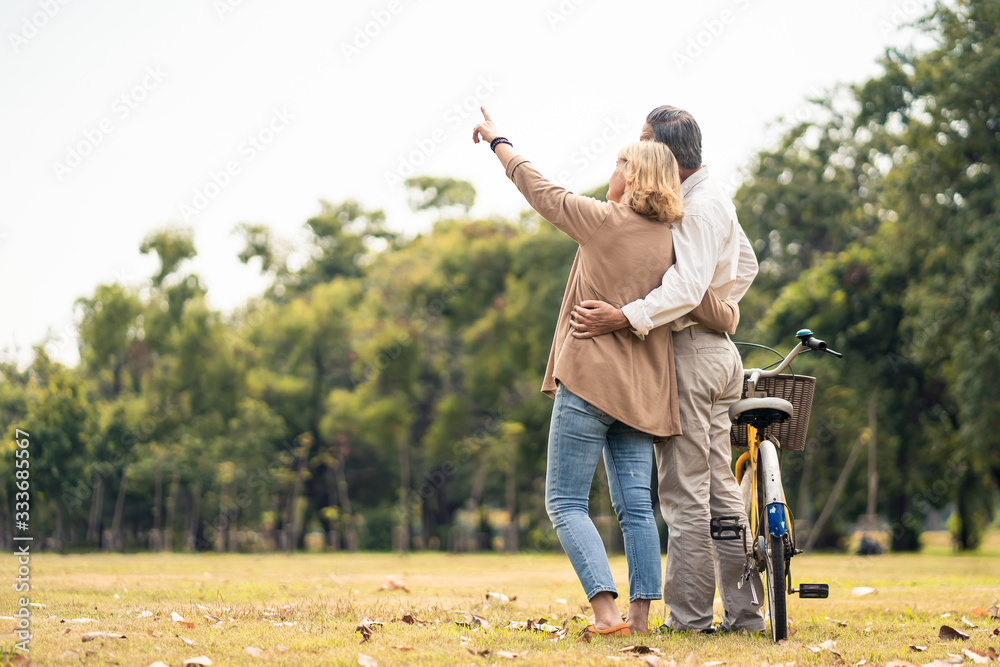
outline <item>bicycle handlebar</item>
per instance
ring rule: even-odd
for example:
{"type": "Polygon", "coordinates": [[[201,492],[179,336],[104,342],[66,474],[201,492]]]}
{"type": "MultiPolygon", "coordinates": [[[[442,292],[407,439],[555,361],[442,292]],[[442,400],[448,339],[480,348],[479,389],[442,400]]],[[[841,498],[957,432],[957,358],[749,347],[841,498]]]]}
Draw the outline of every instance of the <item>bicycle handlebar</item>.
{"type": "Polygon", "coordinates": [[[810,336],[811,337],[805,338],[802,342],[813,350],[822,351],[842,359],[842,354],[831,349],[829,349],[826,342],[810,336]]]}
{"type": "Polygon", "coordinates": [[[842,354],[829,348],[826,342],[814,337],[811,330],[801,328],[796,335],[800,342],[776,367],[769,370],[755,369],[744,369],[744,375],[750,379],[756,387],[756,380],[761,377],[771,377],[779,375],[783,370],[789,366],[793,359],[803,352],[810,351],[820,351],[842,359],[842,354]]]}

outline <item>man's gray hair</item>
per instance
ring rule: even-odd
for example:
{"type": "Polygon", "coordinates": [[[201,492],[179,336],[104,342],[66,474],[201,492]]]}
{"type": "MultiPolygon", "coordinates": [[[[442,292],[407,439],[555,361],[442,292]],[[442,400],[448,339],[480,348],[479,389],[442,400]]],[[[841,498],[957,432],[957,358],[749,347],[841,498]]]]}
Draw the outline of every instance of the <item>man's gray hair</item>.
{"type": "Polygon", "coordinates": [[[672,106],[665,105],[657,108],[648,114],[646,121],[652,128],[655,140],[667,145],[674,154],[680,167],[686,169],[695,170],[702,166],[702,136],[698,124],[688,112],[672,106]]]}

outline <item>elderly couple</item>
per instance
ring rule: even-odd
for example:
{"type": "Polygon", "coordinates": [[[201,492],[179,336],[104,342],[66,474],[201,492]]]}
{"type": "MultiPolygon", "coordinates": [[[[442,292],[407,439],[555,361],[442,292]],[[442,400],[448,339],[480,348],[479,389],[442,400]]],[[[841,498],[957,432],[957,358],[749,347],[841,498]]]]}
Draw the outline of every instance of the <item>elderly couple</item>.
{"type": "Polygon", "coordinates": [[[710,517],[746,515],[731,465],[728,407],[741,396],[742,361],[730,338],[739,320],[738,303],[757,274],[758,264],[731,202],[701,163],[701,131],[690,113],[665,105],[648,114],[639,139],[620,150],[605,202],[574,194],[546,180],[496,129],[487,112],[473,133],[473,140],[488,142],[519,191],[540,215],[579,244],[560,309],[542,390],[554,400],[548,443],[545,503],[549,515],[594,611],[594,623],[583,630],[579,639],[647,633],[650,601],[661,598],[660,549],[650,493],[654,451],[661,511],[670,532],[662,594],[669,611],[659,631],[762,631],[765,623],[749,587],[763,593],[757,574],[740,589],[737,584],[746,564],[741,541],[711,541],[710,517]],[[624,619],[616,604],[617,593],[604,546],[587,510],[590,488],[600,455],[604,458],[613,504],[622,530],[629,575],[630,605],[624,619]],[[716,585],[725,609],[721,625],[712,626],[716,585]]]}

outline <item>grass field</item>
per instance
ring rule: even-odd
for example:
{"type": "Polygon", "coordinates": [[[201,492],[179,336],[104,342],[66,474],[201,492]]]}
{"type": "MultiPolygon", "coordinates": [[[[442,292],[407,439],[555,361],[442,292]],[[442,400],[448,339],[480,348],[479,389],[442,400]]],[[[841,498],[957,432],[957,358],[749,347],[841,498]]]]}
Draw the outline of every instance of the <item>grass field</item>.
{"type": "MultiPolygon", "coordinates": [[[[950,554],[945,539],[931,535],[925,554],[866,557],[827,555],[800,556],[793,560],[793,580],[830,583],[829,600],[789,600],[789,617],[794,633],[783,646],[762,638],[698,635],[653,636],[611,640],[589,645],[574,642],[586,601],[567,559],[560,555],[452,555],[420,553],[404,557],[386,554],[272,555],[35,555],[31,561],[31,601],[45,606],[32,608],[30,653],[31,665],[182,665],[191,658],[206,656],[216,665],[355,665],[361,663],[385,665],[490,664],[553,664],[608,665],[611,658],[634,664],[780,664],[784,665],[883,664],[898,658],[922,665],[970,649],[1000,648],[999,621],[983,614],[1000,596],[1000,538],[994,534],[979,553],[967,557],[950,554]],[[510,623],[542,618],[570,630],[564,639],[555,641],[542,632],[506,628],[510,623]],[[968,632],[969,640],[943,641],[937,634],[943,624],[968,632]],[[654,652],[636,657],[620,650],[631,645],[649,646],[654,652]],[[374,622],[367,642],[356,629],[367,619],[374,622]],[[87,632],[125,636],[86,640],[87,632]],[[876,589],[863,597],[851,593],[856,586],[876,589]],[[389,578],[406,586],[390,591],[389,578]]],[[[0,609],[5,647],[11,648],[18,639],[6,629],[15,627],[17,559],[12,555],[2,559],[0,609]]],[[[624,558],[612,562],[622,593],[626,584],[624,558]]],[[[663,605],[654,605],[654,623],[662,621],[663,605]]]]}

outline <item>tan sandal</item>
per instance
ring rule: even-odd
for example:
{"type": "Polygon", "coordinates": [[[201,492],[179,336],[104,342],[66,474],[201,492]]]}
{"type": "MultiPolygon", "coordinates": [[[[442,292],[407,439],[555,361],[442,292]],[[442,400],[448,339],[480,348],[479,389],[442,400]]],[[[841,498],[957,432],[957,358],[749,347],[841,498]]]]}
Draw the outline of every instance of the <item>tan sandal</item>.
{"type": "Polygon", "coordinates": [[[576,641],[590,643],[594,638],[609,637],[625,637],[630,636],[631,632],[626,622],[620,624],[605,630],[599,630],[593,625],[589,625],[580,632],[576,641]]]}

